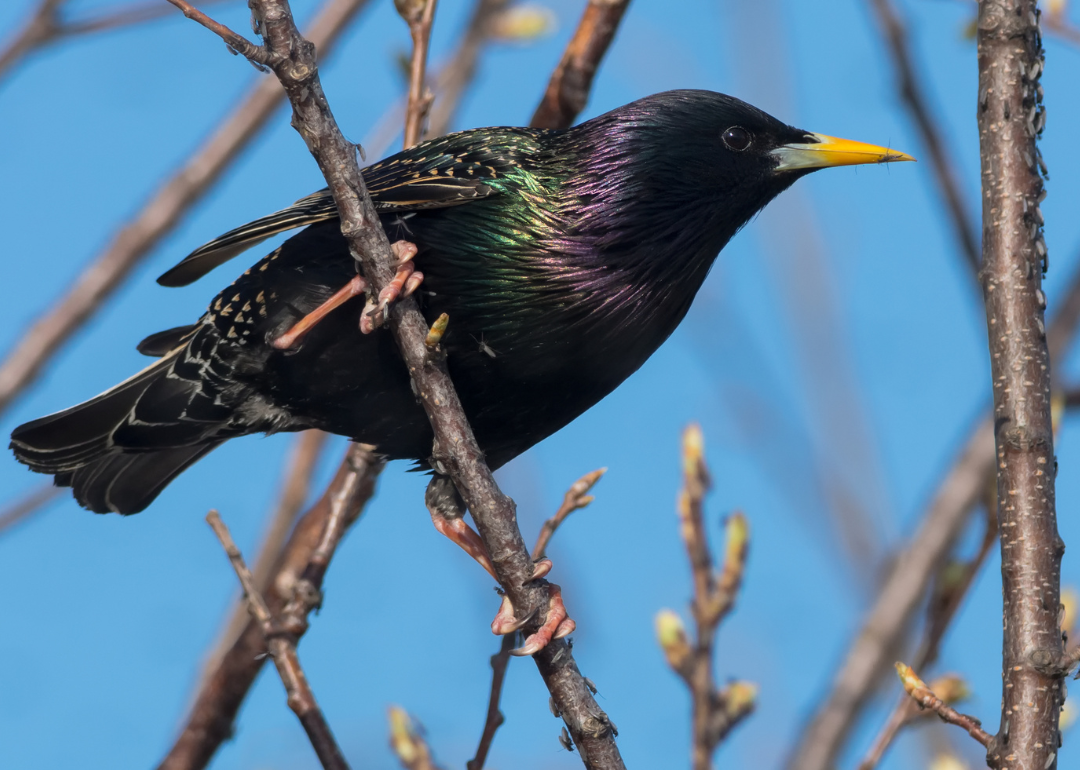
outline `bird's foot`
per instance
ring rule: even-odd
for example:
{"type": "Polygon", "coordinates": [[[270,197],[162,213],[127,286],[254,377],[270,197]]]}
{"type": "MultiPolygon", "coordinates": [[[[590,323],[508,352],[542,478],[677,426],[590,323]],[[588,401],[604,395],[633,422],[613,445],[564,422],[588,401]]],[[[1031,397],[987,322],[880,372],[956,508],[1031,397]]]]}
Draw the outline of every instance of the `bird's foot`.
{"type": "MultiPolygon", "coordinates": [[[[511,650],[511,654],[517,656],[531,656],[546,647],[552,640],[564,638],[575,630],[577,624],[569,617],[562,599],[561,588],[555,584],[550,584],[550,590],[547,616],[542,626],[535,632],[526,638],[521,647],[511,650]]],[[[535,616],[535,612],[517,620],[514,608],[508,596],[504,594],[499,610],[491,626],[492,632],[497,635],[504,635],[518,631],[535,616]]],[[[531,580],[541,579],[551,570],[552,564],[547,558],[534,564],[534,573],[531,580]]]]}
{"type": "MultiPolygon", "coordinates": [[[[457,544],[497,580],[489,554],[480,537],[463,519],[465,507],[452,482],[446,476],[434,476],[425,494],[425,501],[436,529],[457,544]]],[[[576,623],[568,617],[559,586],[550,583],[550,599],[546,618],[541,628],[526,638],[522,646],[511,653],[518,656],[532,655],[544,648],[554,639],[561,639],[574,631],[576,623]]],[[[497,614],[491,625],[492,632],[498,636],[517,632],[533,618],[536,611],[519,620],[509,597],[504,594],[497,614]]],[[[527,582],[543,579],[552,569],[552,560],[545,558],[533,563],[533,573],[527,582]]]]}
{"type": "Polygon", "coordinates": [[[366,282],[358,273],[343,287],[318,307],[306,315],[283,334],[274,339],[270,342],[271,346],[279,350],[287,350],[298,344],[307,333],[332,311],[350,299],[363,293],[366,288],[366,282]]]}
{"type": "Polygon", "coordinates": [[[417,252],[416,244],[408,241],[400,240],[391,244],[391,249],[397,261],[397,272],[389,284],[380,291],[377,299],[369,298],[361,315],[360,330],[366,335],[387,321],[389,315],[390,306],[401,297],[407,297],[414,293],[423,281],[423,273],[416,270],[413,260],[417,252]]]}

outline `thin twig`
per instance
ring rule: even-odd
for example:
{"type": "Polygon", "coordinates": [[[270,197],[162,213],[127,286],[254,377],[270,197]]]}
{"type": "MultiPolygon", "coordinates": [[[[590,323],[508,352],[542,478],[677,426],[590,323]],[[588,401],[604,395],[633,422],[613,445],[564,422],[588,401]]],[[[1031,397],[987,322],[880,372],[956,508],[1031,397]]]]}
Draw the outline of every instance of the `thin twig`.
{"type": "Polygon", "coordinates": [[[1048,264],[1039,205],[1044,196],[1043,176],[1047,173],[1037,143],[1045,121],[1040,78],[1044,63],[1036,0],[981,0],[977,28],[979,78],[978,115],[983,198],[983,268],[981,272],[988,331],[994,406],[998,503],[1004,608],[1003,685],[1000,729],[986,755],[991,768],[1050,768],[1057,758],[1058,716],[1064,698],[1062,676],[1052,665],[1064,656],[1058,618],[1060,602],[1060,565],[1065,546],[1058,533],[1055,506],[1055,458],[1052,420],[1050,358],[1044,327],[1045,296],[1041,281],[1048,264]]]}
{"type": "MultiPolygon", "coordinates": [[[[837,755],[873,688],[900,643],[910,618],[925,594],[931,578],[951,549],[994,476],[994,438],[992,418],[988,415],[980,419],[930,501],[908,546],[900,553],[863,620],[826,695],[798,737],[786,765],[793,770],[825,770],[835,766],[837,755]]],[[[1047,341],[1052,361],[1061,361],[1073,341],[1080,326],[1080,270],[1078,266],[1061,297],[1055,317],[1047,329],[1047,341]]]]}
{"type": "Polygon", "coordinates": [[[41,510],[64,490],[49,483],[45,483],[9,505],[0,512],[0,534],[4,533],[34,514],[41,510]]]}
{"type": "Polygon", "coordinates": [[[248,607],[254,620],[258,623],[286,690],[288,705],[296,714],[304,728],[325,770],[350,770],[348,765],[317,702],[300,663],[296,646],[296,638],[279,627],[270,611],[228,530],[217,511],[211,510],[206,519],[221,542],[243,588],[248,607]]]}
{"type": "MultiPolygon", "coordinates": [[[[981,722],[976,718],[959,713],[940,698],[918,677],[914,670],[898,661],[895,665],[906,692],[922,708],[932,710],[945,722],[962,727],[978,742],[989,749],[995,739],[981,728],[981,722]]],[[[1053,715],[1056,721],[1057,711],[1053,715]]]]}
{"type": "Polygon", "coordinates": [[[496,733],[506,719],[500,710],[501,693],[509,663],[512,657],[511,653],[516,643],[516,634],[508,634],[502,637],[500,649],[490,660],[492,671],[492,678],[484,726],[478,746],[473,758],[466,763],[466,770],[482,770],[496,733]]]}
{"type": "MultiPolygon", "coordinates": [[[[429,329],[412,296],[397,302],[390,314],[390,326],[435,436],[431,465],[450,477],[471,512],[502,588],[520,618],[527,618],[525,633],[535,633],[546,616],[552,590],[549,583],[533,578],[533,564],[517,526],[514,503],[499,490],[472,432],[448,374],[442,352],[428,350],[425,342],[429,329]]],[[[331,112],[318,77],[313,47],[301,37],[284,0],[252,0],[251,4],[269,55],[259,57],[269,62],[293,104],[293,122],[319,164],[338,209],[342,231],[375,295],[388,285],[395,275],[395,262],[388,241],[360,174],[355,147],[344,139],[331,112]]],[[[624,768],[609,721],[589,691],[564,640],[553,641],[533,657],[577,744],[588,768],[624,768]]]]}
{"type": "Polygon", "coordinates": [[[17,62],[32,51],[44,45],[56,37],[60,24],[59,15],[61,7],[68,0],[41,0],[20,31],[13,36],[0,52],[0,77],[4,76],[17,62]]]}
{"type": "Polygon", "coordinates": [[[430,39],[437,0],[394,0],[399,12],[408,24],[413,46],[411,58],[404,133],[404,145],[406,149],[420,142],[423,136],[423,125],[431,104],[432,96],[426,90],[425,78],[430,39]]]}
{"type": "Polygon", "coordinates": [[[703,499],[711,484],[704,460],[703,438],[699,426],[693,425],[685,431],[683,441],[684,488],[679,497],[680,528],[691,566],[693,581],[693,596],[691,606],[696,628],[695,641],[691,645],[681,619],[673,610],[663,610],[657,617],[658,638],[670,666],[685,682],[692,694],[692,770],[710,770],[716,748],[734,727],[751,713],[755,704],[756,684],[734,681],[719,690],[716,686],[713,667],[715,637],[720,624],[732,608],[742,583],[749,541],[748,523],[741,513],[734,514],[725,521],[726,539],[722,570],[717,574],[709,547],[704,522],[703,499]]]}
{"type": "Polygon", "coordinates": [[[220,37],[233,52],[243,56],[256,65],[269,66],[275,65],[280,66],[282,55],[260,45],[251,42],[225,25],[218,22],[185,0],[166,0],[178,8],[188,18],[203,26],[220,37]]]}
{"type": "MultiPolygon", "coordinates": [[[[267,583],[264,594],[273,614],[283,614],[287,606],[298,593],[309,602],[318,599],[319,584],[311,591],[311,573],[302,590],[297,590],[317,551],[327,552],[328,520],[335,518],[348,524],[355,521],[374,492],[375,482],[385,463],[363,445],[353,445],[321,498],[298,522],[282,551],[274,571],[276,577],[267,583]]],[[[230,737],[237,713],[264,662],[267,652],[266,642],[257,623],[251,621],[203,684],[179,737],[159,766],[159,770],[203,770],[222,742],[230,737]]],[[[296,607],[289,611],[295,617],[296,607]]]]}
{"type": "MultiPolygon", "coordinates": [[[[117,29],[159,19],[173,14],[172,10],[159,0],[148,2],[131,4],[125,7],[80,19],[63,20],[58,30],[58,36],[62,38],[117,29]]],[[[234,2],[238,0],[200,0],[200,6],[204,7],[225,2],[234,2]]]]}
{"type": "MultiPolygon", "coordinates": [[[[312,478],[329,434],[316,430],[307,430],[298,435],[287,461],[285,479],[268,527],[265,533],[252,569],[255,583],[264,594],[268,591],[287,539],[309,496],[312,478]]],[[[224,656],[235,643],[248,623],[249,616],[242,602],[235,607],[219,638],[214,650],[207,658],[204,671],[207,677],[217,667],[224,656]]],[[[205,676],[196,689],[201,689],[205,676]]]]}
{"type": "MultiPolygon", "coordinates": [[[[961,574],[947,579],[948,583],[939,594],[936,600],[932,599],[928,609],[929,617],[922,644],[915,656],[912,668],[922,670],[936,661],[945,633],[997,541],[996,506],[991,505],[987,513],[983,537],[978,550],[972,560],[964,564],[961,574]]],[[[913,715],[912,700],[905,695],[900,698],[864,757],[858,766],[858,770],[873,770],[881,760],[903,726],[909,722],[913,715]]]]}
{"type": "Polygon", "coordinates": [[[977,227],[962,196],[957,174],[951,160],[957,156],[946,149],[945,138],[941,129],[943,122],[940,116],[934,114],[929,97],[924,93],[922,85],[926,80],[917,76],[915,64],[911,53],[907,29],[896,8],[890,0],[871,0],[871,5],[877,17],[896,71],[898,89],[902,100],[919,133],[930,159],[939,190],[948,211],[951,224],[960,249],[974,275],[978,273],[980,262],[980,242],[977,227]]]}
{"type": "MultiPolygon", "coordinates": [[[[70,289],[36,320],[0,364],[0,414],[37,378],[42,369],[79,328],[97,312],[131,272],[179,223],[192,206],[204,196],[261,129],[285,96],[274,78],[261,78],[237,107],[221,123],[212,135],[154,195],[133,219],[119,229],[102,252],[87,265],[70,289]]],[[[309,35],[324,57],[350,22],[369,0],[329,0],[312,23],[309,35]]]]}
{"type": "Polygon", "coordinates": [[[534,561],[543,558],[549,541],[559,527],[571,513],[586,507],[594,500],[594,496],[587,494],[608,469],[602,468],[584,475],[579,479],[568,489],[560,506],[552,517],[545,521],[531,553],[534,561]]]}
{"type": "Polygon", "coordinates": [[[612,41],[630,0],[589,0],[578,26],[550,80],[540,104],[533,116],[530,125],[539,128],[556,128],[570,126],[585,107],[597,69],[612,41]]]}

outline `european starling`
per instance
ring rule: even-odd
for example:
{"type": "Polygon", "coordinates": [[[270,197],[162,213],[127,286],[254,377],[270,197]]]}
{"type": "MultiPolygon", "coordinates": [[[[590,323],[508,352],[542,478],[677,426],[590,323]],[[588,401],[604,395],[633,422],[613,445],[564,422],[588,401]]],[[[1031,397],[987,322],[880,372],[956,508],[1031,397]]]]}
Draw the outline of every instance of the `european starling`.
{"type": "MultiPolygon", "coordinates": [[[[441,345],[468,417],[491,466],[498,467],[558,430],[612,391],[658,348],[682,320],[719,251],[752,216],[799,177],[821,167],[912,160],[903,153],[798,130],[741,101],[717,93],[684,90],[650,96],[566,130],[487,128],[455,133],[420,144],[363,170],[364,178],[391,241],[403,241],[424,273],[418,301],[429,323],[445,312],[451,320],[441,345]]],[[[93,511],[129,514],[144,510],[176,475],[230,437],[317,428],[374,445],[390,459],[413,459],[425,468],[434,437],[390,334],[358,334],[365,301],[351,298],[301,334],[292,328],[343,287],[346,300],[363,286],[340,230],[334,201],[325,189],[205,244],[158,280],[165,286],[187,285],[228,259],[280,231],[305,227],[220,293],[197,323],[149,336],[139,349],[161,359],[95,399],[17,427],[10,443],[19,461],[73,489],[77,502],[93,511]]]]}

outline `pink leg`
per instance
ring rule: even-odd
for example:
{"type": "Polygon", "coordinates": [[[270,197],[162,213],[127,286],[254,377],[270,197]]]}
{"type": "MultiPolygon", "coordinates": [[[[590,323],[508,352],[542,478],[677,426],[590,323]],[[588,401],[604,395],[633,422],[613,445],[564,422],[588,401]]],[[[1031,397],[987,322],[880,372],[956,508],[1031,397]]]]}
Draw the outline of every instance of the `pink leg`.
{"type": "Polygon", "coordinates": [[[285,350],[294,346],[313,328],[332,311],[350,299],[364,292],[366,284],[361,275],[357,274],[345,286],[314,310],[305,316],[287,331],[272,341],[271,345],[276,349],[285,350]]]}

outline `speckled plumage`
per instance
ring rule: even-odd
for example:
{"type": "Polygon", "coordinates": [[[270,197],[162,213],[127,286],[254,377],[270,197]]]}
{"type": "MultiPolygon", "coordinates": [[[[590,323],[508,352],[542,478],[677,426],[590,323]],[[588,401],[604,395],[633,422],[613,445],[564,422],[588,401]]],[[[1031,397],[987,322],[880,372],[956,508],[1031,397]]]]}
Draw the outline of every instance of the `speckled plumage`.
{"type": "MultiPolygon", "coordinates": [[[[777,173],[770,149],[808,136],[735,99],[707,92],[681,91],[646,98],[564,132],[500,127],[461,132],[425,143],[365,169],[364,176],[389,237],[416,243],[416,265],[426,275],[418,297],[428,321],[446,312],[451,320],[444,341],[451,373],[482,448],[495,468],[559,429],[610,392],[645,361],[680,323],[718,252],[749,218],[805,171],[777,173]],[[756,145],[741,153],[724,146],[720,135],[733,125],[750,131],[756,145]]],[[[165,356],[140,374],[90,402],[21,426],[11,443],[19,460],[73,488],[78,501],[93,510],[129,513],[144,509],[175,475],[222,441],[238,435],[315,427],[373,444],[390,457],[425,461],[431,450],[432,433],[389,333],[361,336],[357,330],[363,299],[353,299],[314,328],[297,351],[279,352],[268,344],[355,275],[329,193],[322,191],[210,242],[160,279],[166,285],[184,285],[252,245],[284,229],[307,226],[221,291],[198,323],[149,337],[141,349],[165,356]]]]}

